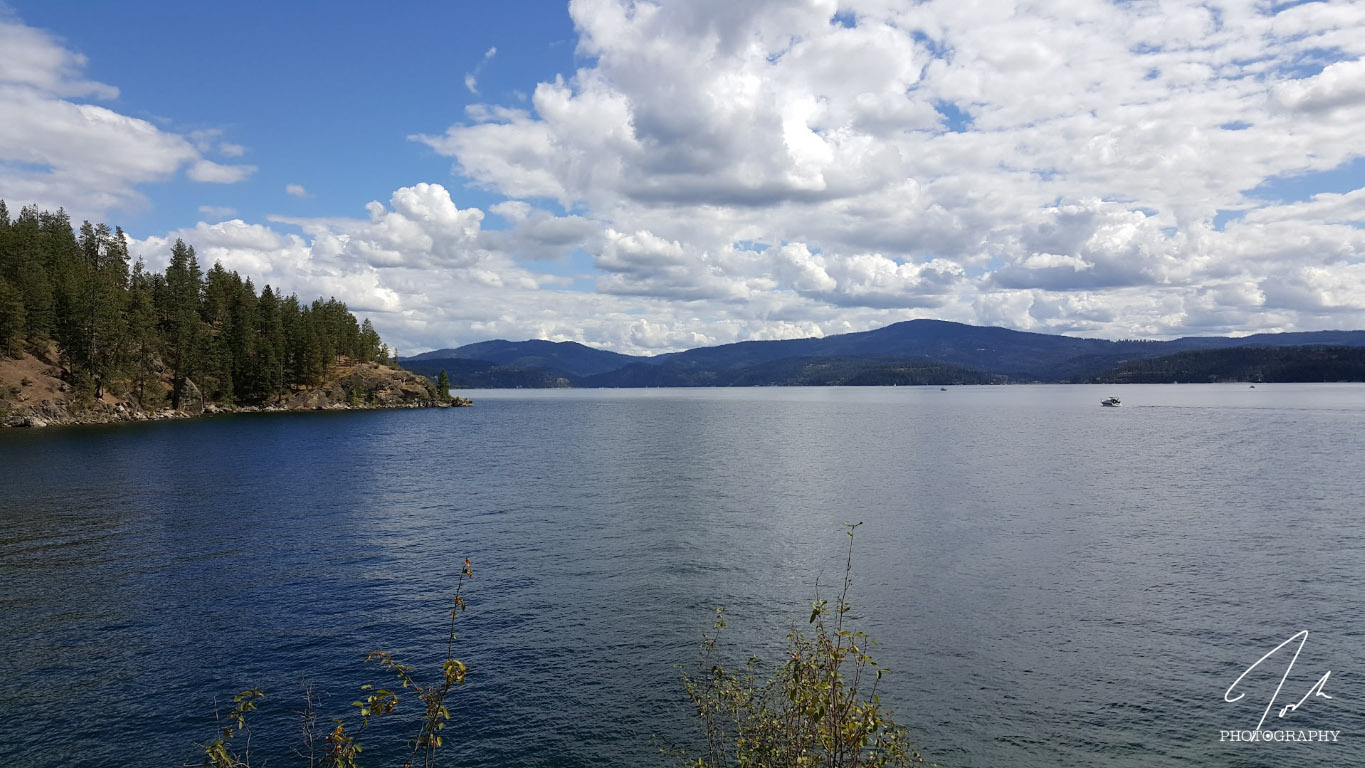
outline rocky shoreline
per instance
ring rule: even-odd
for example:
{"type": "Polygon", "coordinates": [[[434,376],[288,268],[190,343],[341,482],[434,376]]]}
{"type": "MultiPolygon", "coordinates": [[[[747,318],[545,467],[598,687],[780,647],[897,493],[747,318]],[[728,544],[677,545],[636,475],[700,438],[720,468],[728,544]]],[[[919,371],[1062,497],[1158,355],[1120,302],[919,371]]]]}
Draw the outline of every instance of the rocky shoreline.
{"type": "Polygon", "coordinates": [[[373,363],[343,365],[323,386],[293,391],[269,403],[242,405],[205,402],[199,388],[188,382],[181,409],[145,408],[132,399],[107,396],[99,399],[76,396],[65,383],[47,376],[24,381],[23,387],[11,387],[14,397],[0,401],[0,427],[39,428],[55,426],[109,424],[183,419],[228,414],[464,407],[473,405],[471,400],[462,397],[442,398],[428,379],[407,371],[373,363]]]}
{"type": "Polygon", "coordinates": [[[431,408],[467,407],[474,405],[469,399],[456,397],[447,402],[431,401],[382,405],[350,405],[338,403],[308,407],[289,407],[278,405],[241,406],[210,404],[198,413],[182,410],[129,408],[121,403],[110,410],[89,410],[73,413],[64,408],[33,406],[7,412],[0,420],[0,427],[39,428],[54,426],[91,425],[189,419],[226,414],[277,413],[320,411],[354,411],[431,408]]]}

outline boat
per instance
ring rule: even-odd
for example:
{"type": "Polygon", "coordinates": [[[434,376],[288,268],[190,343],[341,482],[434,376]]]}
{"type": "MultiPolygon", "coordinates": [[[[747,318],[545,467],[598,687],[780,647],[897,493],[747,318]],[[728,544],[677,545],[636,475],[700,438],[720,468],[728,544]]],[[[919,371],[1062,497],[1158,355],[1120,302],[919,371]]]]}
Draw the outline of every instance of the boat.
{"type": "Polygon", "coordinates": [[[1101,401],[1101,405],[1105,407],[1119,407],[1121,403],[1118,397],[1110,397],[1101,401]]]}

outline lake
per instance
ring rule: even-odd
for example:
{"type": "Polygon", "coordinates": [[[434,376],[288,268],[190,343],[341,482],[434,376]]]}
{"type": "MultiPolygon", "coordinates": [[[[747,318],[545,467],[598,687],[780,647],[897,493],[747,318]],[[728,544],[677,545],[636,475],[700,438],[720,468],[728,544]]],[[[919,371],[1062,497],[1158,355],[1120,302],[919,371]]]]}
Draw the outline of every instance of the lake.
{"type": "MultiPolygon", "coordinates": [[[[361,684],[390,682],[364,655],[384,648],[431,677],[444,656],[450,600],[465,556],[474,562],[455,652],[470,668],[467,684],[454,692],[444,760],[466,766],[668,765],[659,748],[694,738],[677,668],[692,664],[715,605],[727,607],[726,653],[777,658],[788,625],[806,622],[818,579],[825,595],[842,573],[845,522],[862,522],[854,541],[853,615],[880,644],[873,655],[891,671],[880,692],[930,760],[946,767],[1365,764],[1365,633],[1365,385],[1309,385],[1197,385],[474,391],[475,408],[217,417],[184,422],[0,432],[0,663],[7,704],[0,732],[0,764],[34,766],[175,766],[196,762],[235,692],[257,685],[268,694],[252,729],[252,764],[290,765],[306,679],[320,698],[319,730],[351,712],[361,684]],[[1222,732],[1254,730],[1285,677],[1262,731],[1339,731],[1336,743],[1227,742],[1222,732]],[[1264,660],[1225,701],[1229,687],[1260,658],[1305,629],[1309,634],[1286,676],[1297,642],[1264,660]],[[1284,715],[1330,670],[1321,692],[1284,715]],[[1098,407],[1108,394],[1123,398],[1122,408],[1098,407]]],[[[407,722],[381,723],[362,735],[372,765],[402,762],[381,744],[411,733],[407,722]]]]}

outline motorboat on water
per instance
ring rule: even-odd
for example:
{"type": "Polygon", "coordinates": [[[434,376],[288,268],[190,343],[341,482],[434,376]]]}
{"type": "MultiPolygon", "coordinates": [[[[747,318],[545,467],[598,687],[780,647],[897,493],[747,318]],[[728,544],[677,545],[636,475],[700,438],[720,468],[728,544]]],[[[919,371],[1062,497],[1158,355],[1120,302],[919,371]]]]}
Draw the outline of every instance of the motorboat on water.
{"type": "Polygon", "coordinates": [[[1118,397],[1110,397],[1101,401],[1101,405],[1105,407],[1119,407],[1121,403],[1118,397]]]}

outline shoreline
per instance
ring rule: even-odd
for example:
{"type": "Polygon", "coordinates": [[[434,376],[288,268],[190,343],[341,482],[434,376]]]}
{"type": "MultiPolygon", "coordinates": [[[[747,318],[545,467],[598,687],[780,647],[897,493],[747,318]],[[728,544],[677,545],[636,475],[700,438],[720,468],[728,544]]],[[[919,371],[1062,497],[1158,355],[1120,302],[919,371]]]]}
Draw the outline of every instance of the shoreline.
{"type": "Polygon", "coordinates": [[[206,404],[201,410],[145,409],[121,403],[111,406],[104,403],[87,410],[72,412],[64,404],[46,403],[12,410],[0,416],[0,428],[37,429],[52,427],[114,424],[183,420],[223,415],[266,413],[298,413],[332,411],[369,411],[403,409],[470,407],[474,404],[469,398],[453,397],[448,401],[425,400],[382,404],[366,404],[354,405],[338,402],[293,406],[273,404],[259,405],[236,405],[206,404]]]}

